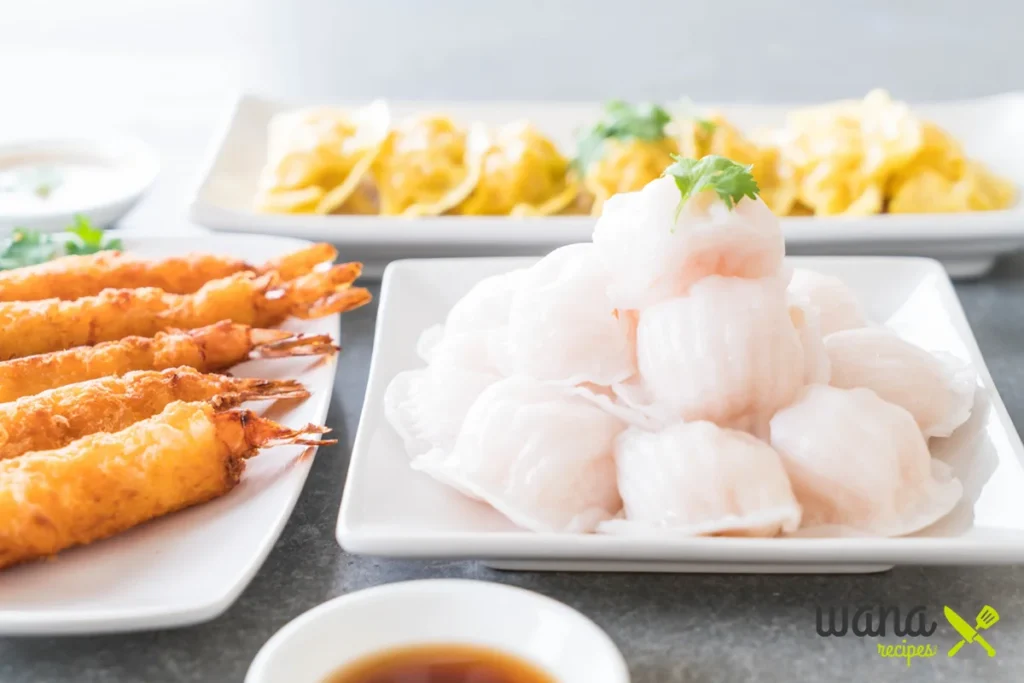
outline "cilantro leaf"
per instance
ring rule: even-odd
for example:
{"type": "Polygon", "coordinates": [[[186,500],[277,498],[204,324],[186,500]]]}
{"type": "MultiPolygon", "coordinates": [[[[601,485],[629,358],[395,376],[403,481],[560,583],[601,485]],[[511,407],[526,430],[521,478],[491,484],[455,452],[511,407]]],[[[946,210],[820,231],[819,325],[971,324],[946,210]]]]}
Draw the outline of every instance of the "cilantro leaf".
{"type": "Polygon", "coordinates": [[[745,197],[756,199],[760,191],[751,172],[752,165],[744,165],[718,155],[708,155],[699,160],[674,156],[675,163],[667,168],[664,175],[673,177],[681,195],[680,203],[677,209],[677,215],[690,197],[704,190],[713,190],[730,210],[745,197]]]}
{"type": "Polygon", "coordinates": [[[57,255],[59,248],[50,235],[39,231],[15,228],[0,252],[0,270],[4,270],[43,263],[52,259],[57,255]]]}
{"type": "Polygon", "coordinates": [[[106,239],[103,230],[93,227],[85,217],[76,214],[73,226],[66,231],[71,237],[66,240],[56,239],[48,233],[16,227],[0,249],[0,271],[44,263],[65,254],[70,255],[86,255],[108,250],[119,250],[123,248],[121,239],[106,239]]]}
{"type": "Polygon", "coordinates": [[[572,161],[574,166],[581,174],[603,154],[604,143],[609,139],[636,139],[650,141],[656,141],[666,137],[665,128],[672,118],[663,107],[650,103],[630,104],[621,100],[612,100],[606,104],[602,117],[581,135],[578,141],[577,157],[572,161]]]}
{"type": "Polygon", "coordinates": [[[76,215],[73,226],[66,231],[81,241],[68,240],[64,246],[68,255],[85,255],[107,250],[117,250],[123,247],[120,239],[104,240],[104,230],[94,227],[84,216],[76,215]]]}

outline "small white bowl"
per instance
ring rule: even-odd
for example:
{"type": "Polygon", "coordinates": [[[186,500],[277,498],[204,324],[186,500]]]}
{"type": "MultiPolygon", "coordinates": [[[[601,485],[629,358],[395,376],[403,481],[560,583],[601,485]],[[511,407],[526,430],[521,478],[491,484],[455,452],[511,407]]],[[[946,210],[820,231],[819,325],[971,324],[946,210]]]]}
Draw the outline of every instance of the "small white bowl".
{"type": "Polygon", "coordinates": [[[50,166],[81,169],[96,168],[84,174],[79,169],[78,182],[73,179],[56,185],[52,198],[9,200],[0,195],[0,233],[8,233],[12,228],[20,227],[48,232],[63,231],[71,225],[76,215],[84,216],[96,227],[106,227],[127,213],[156,179],[160,168],[159,157],[155,150],[138,139],[114,134],[91,135],[25,139],[0,143],[0,174],[25,166],[50,166]]]}
{"type": "Polygon", "coordinates": [[[319,683],[343,666],[370,654],[404,646],[439,644],[465,644],[490,648],[518,657],[539,666],[560,683],[629,683],[629,673],[624,659],[610,638],[588,618],[562,603],[529,591],[494,583],[464,580],[421,580],[379,586],[336,598],[297,617],[274,635],[257,654],[248,671],[245,683],[319,683]]]}

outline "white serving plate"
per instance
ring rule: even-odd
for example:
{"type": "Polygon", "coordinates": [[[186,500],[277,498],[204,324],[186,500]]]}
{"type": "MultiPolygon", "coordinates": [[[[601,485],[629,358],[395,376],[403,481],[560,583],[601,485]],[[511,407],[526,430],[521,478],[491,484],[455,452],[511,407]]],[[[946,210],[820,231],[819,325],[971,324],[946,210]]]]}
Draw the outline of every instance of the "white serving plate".
{"type": "MultiPolygon", "coordinates": [[[[388,262],[398,258],[448,256],[510,256],[541,255],[558,246],[588,240],[594,223],[591,217],[561,217],[528,219],[447,217],[412,219],[384,217],[285,215],[259,214],[251,208],[259,174],[265,160],[267,125],[273,114],[308,103],[289,103],[246,94],[239,99],[212,148],[189,209],[191,219],[214,230],[288,235],[338,244],[347,258],[363,260],[369,275],[379,275],[388,262]]],[[[859,218],[784,217],[782,221],[790,254],[917,255],[940,259],[954,277],[980,276],[990,269],[997,255],[1024,247],[1024,202],[1006,211],[951,214],[887,215],[859,218]]],[[[1024,187],[1024,93],[1014,93],[979,99],[919,105],[915,111],[950,131],[962,142],[967,153],[1024,187]]],[[[479,120],[493,125],[526,118],[553,137],[563,150],[572,153],[576,128],[596,118],[601,105],[594,103],[423,103],[391,102],[394,117],[425,111],[444,111],[463,121],[479,120]]],[[[745,130],[781,124],[786,112],[799,105],[719,105],[727,117],[745,130]]]]}
{"type": "Polygon", "coordinates": [[[820,539],[667,538],[659,539],[593,535],[544,534],[522,531],[488,506],[473,501],[411,469],[402,442],[383,416],[383,397],[388,383],[398,372],[423,366],[414,349],[421,330],[443,321],[450,307],[478,281],[490,275],[529,265],[536,259],[464,259],[410,260],[393,263],[385,273],[366,398],[354,446],[337,528],[338,541],[349,552],[390,557],[479,559],[494,567],[508,569],[622,571],[831,573],[880,571],[898,564],[991,564],[1024,562],[1024,448],[996,390],[949,279],[941,265],[929,259],[885,257],[793,257],[789,263],[838,276],[856,290],[873,320],[886,321],[905,338],[926,348],[945,351],[972,363],[980,378],[973,417],[949,439],[932,441],[932,452],[951,465],[965,486],[965,498],[947,517],[913,537],[820,539]]]}
{"type": "Polygon", "coordinates": [[[434,579],[393,583],[369,588],[333,599],[306,612],[282,628],[260,649],[247,674],[244,683],[295,683],[299,681],[325,681],[335,671],[364,657],[397,648],[435,644],[472,645],[507,653],[539,666],[561,683],[629,683],[628,667],[613,641],[593,622],[568,606],[547,597],[523,589],[490,582],[444,579],[434,579]]]}
{"type": "MultiPolygon", "coordinates": [[[[223,498],[164,517],[104,541],[60,553],[54,560],[17,566],[0,572],[0,635],[88,634],[174,627],[206,621],[223,613],[247,586],[276,541],[300,493],[312,462],[312,457],[298,458],[304,447],[284,446],[265,450],[248,462],[240,484],[223,498]]],[[[238,376],[299,379],[312,393],[305,401],[282,404],[253,403],[244,405],[292,428],[325,421],[335,376],[336,359],[303,358],[250,361],[231,370],[238,376]]],[[[209,235],[188,239],[137,235],[131,232],[111,232],[122,239],[127,251],[155,258],[195,251],[227,254],[257,263],[309,244],[301,240],[259,236],[209,235]]],[[[317,320],[288,322],[283,328],[306,333],[340,335],[340,315],[317,320]]]]}

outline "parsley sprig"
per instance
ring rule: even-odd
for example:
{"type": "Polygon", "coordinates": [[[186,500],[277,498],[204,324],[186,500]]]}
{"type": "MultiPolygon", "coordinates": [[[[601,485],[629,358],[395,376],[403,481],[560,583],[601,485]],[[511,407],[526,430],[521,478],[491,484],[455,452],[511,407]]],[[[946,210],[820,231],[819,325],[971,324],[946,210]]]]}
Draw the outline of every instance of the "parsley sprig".
{"type": "Polygon", "coordinates": [[[666,169],[664,175],[673,177],[681,195],[680,202],[676,212],[676,218],[688,199],[701,191],[710,190],[714,191],[730,210],[745,197],[756,199],[759,193],[759,188],[751,172],[752,165],[744,165],[718,155],[708,155],[699,160],[674,156],[675,162],[666,169]]]}
{"type": "Polygon", "coordinates": [[[118,250],[124,248],[120,239],[106,239],[104,230],[94,227],[84,216],[75,216],[73,225],[66,230],[65,237],[56,237],[48,233],[22,228],[15,228],[0,249],[0,271],[44,263],[63,255],[85,255],[107,250],[118,250]]]}
{"type": "Polygon", "coordinates": [[[574,166],[581,175],[595,161],[601,157],[605,142],[609,139],[636,139],[650,141],[660,140],[666,137],[665,128],[672,118],[665,109],[658,105],[650,103],[642,103],[635,105],[619,100],[613,100],[606,104],[602,117],[581,135],[578,142],[577,156],[573,161],[574,166]]]}

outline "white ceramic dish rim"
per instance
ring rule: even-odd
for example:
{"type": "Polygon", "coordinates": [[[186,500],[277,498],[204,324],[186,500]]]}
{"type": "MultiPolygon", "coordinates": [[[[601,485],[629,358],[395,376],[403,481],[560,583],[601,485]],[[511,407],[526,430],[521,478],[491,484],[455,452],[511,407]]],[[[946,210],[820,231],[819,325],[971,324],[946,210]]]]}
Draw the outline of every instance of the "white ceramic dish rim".
{"type": "MultiPolygon", "coordinates": [[[[402,531],[392,527],[360,527],[350,524],[353,515],[350,491],[364,474],[362,458],[373,435],[362,429],[357,432],[336,531],[339,544],[350,553],[396,557],[435,557],[498,560],[535,560],[626,561],[752,565],[807,565],[949,564],[954,563],[989,564],[1024,562],[1024,546],[1010,557],[997,532],[982,538],[940,537],[911,537],[889,538],[859,537],[835,538],[644,538],[586,534],[556,534],[521,531],[402,531]],[[955,551],[957,562],[950,562],[955,551]]],[[[792,263],[813,268],[815,263],[827,262],[908,264],[932,271],[941,298],[973,361],[981,383],[978,391],[987,391],[991,409],[1005,428],[1012,448],[1019,458],[1024,454],[1024,447],[990,374],[948,275],[936,260],[917,257],[788,257],[792,263]]],[[[423,260],[411,259],[395,262],[385,271],[380,303],[382,313],[387,305],[389,287],[403,263],[415,265],[423,260]]],[[[367,391],[360,426],[371,403],[382,398],[383,386],[372,396],[373,379],[379,372],[379,356],[375,353],[371,361],[367,391]]],[[[495,257],[487,259],[446,259],[454,268],[457,261],[489,261],[507,263],[507,269],[521,267],[537,259],[495,257]]],[[[1021,540],[1020,533],[1006,533],[1006,539],[1021,540]]],[[[377,335],[386,317],[378,314],[377,335]]]]}
{"type": "Polygon", "coordinates": [[[541,605],[558,612],[585,629],[607,656],[615,660],[619,670],[608,673],[614,678],[618,677],[624,683],[629,681],[628,667],[620,651],[608,634],[587,616],[567,605],[547,596],[521,588],[499,583],[465,579],[421,579],[379,585],[340,596],[319,605],[298,616],[277,631],[261,648],[252,662],[245,678],[245,683],[277,683],[267,679],[266,671],[283,646],[334,613],[348,609],[359,603],[368,603],[388,599],[398,599],[402,597],[427,591],[436,592],[476,592],[484,600],[489,593],[500,593],[526,603],[541,605]]]}

